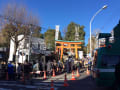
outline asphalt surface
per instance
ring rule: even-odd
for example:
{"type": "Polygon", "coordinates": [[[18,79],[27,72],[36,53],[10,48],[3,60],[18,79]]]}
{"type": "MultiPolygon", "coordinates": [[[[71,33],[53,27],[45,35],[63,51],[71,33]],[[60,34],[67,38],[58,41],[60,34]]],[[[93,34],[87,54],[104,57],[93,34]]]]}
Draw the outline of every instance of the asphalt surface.
{"type": "Polygon", "coordinates": [[[69,85],[68,87],[61,87],[57,90],[110,90],[108,88],[102,87],[98,87],[95,82],[92,78],[91,76],[87,76],[82,79],[80,79],[73,81],[68,81],[69,85]]]}
{"type": "MultiPolygon", "coordinates": [[[[97,87],[97,84],[96,86],[95,82],[91,76],[92,75],[86,75],[86,72],[81,72],[80,75],[81,76],[75,79],[77,80],[72,81],[71,78],[72,78],[72,74],[70,73],[67,74],[67,83],[70,85],[67,87],[62,86],[64,85],[64,78],[65,74],[63,73],[54,77],[50,77],[45,80],[44,81],[43,77],[33,78],[32,82],[28,81],[25,82],[25,83],[17,81],[0,81],[0,90],[50,90],[51,88],[51,80],[53,80],[54,90],[110,90],[110,89],[103,87],[97,87]]],[[[76,73],[75,74],[76,76],[76,73]]]]}

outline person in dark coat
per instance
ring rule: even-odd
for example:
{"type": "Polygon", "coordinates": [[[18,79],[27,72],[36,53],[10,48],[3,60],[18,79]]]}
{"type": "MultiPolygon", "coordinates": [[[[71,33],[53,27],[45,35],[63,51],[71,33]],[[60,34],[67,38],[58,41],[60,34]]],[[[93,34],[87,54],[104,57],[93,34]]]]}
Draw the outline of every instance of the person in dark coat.
{"type": "Polygon", "coordinates": [[[80,63],[81,62],[77,61],[77,68],[80,73],[80,63]]]}
{"type": "Polygon", "coordinates": [[[29,79],[30,71],[30,66],[28,62],[29,61],[25,61],[24,66],[24,77],[25,79],[29,79]]]}
{"type": "Polygon", "coordinates": [[[43,71],[43,68],[41,60],[39,63],[39,70],[42,71],[43,71]]]}
{"type": "Polygon", "coordinates": [[[12,62],[9,62],[8,65],[8,76],[10,80],[13,80],[14,72],[14,65],[13,67],[12,62]]]}
{"type": "Polygon", "coordinates": [[[74,64],[74,60],[71,58],[70,57],[71,61],[70,59],[71,65],[71,73],[74,69],[75,70],[74,64]]]}

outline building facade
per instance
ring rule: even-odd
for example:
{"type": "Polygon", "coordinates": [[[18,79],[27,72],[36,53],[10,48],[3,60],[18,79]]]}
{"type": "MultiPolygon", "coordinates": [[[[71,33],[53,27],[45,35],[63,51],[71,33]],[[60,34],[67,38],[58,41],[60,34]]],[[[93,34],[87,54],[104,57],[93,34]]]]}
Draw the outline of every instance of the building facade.
{"type": "MultiPolygon", "coordinates": [[[[30,56],[34,53],[35,54],[39,54],[44,51],[46,50],[46,45],[44,39],[33,37],[28,36],[25,38],[21,41],[20,41],[19,45],[17,49],[16,55],[17,59],[17,62],[22,63],[24,63],[24,61],[29,59],[30,56]]],[[[10,50],[9,57],[8,61],[13,61],[14,48],[14,44],[15,45],[13,41],[11,39],[10,44],[10,50]]],[[[25,36],[23,35],[19,35],[18,38],[18,40],[20,40],[25,36]]]]}

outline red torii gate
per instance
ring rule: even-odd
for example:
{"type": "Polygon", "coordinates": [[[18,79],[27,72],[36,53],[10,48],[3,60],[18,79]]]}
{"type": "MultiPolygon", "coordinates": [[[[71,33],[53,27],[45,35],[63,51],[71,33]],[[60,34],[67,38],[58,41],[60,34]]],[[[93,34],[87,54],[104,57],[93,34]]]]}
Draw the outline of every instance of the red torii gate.
{"type": "Polygon", "coordinates": [[[79,45],[83,44],[83,40],[77,41],[68,41],[60,40],[56,40],[55,42],[56,44],[56,51],[57,53],[59,48],[61,50],[60,59],[62,59],[63,53],[63,49],[67,48],[70,49],[75,49],[75,56],[77,60],[78,58],[78,49],[79,49],[82,47],[79,45]],[[58,47],[57,45],[58,43],[59,45],[58,47]],[[66,45],[66,46],[65,47],[65,45],[66,45]]]}

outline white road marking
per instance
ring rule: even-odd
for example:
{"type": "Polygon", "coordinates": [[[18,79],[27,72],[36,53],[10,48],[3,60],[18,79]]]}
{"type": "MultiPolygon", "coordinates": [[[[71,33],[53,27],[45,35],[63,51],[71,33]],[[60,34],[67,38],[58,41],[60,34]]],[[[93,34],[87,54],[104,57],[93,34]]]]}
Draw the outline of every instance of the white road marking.
{"type": "Polygon", "coordinates": [[[28,88],[39,88],[37,86],[33,86],[28,85],[24,87],[28,88]]]}
{"type": "Polygon", "coordinates": [[[0,83],[16,83],[16,81],[0,81],[0,83]]]}
{"type": "MultiPolygon", "coordinates": [[[[50,83],[33,83],[36,85],[45,85],[50,86],[50,83]]],[[[63,86],[63,84],[54,83],[54,86],[63,86]]]]}
{"type": "Polygon", "coordinates": [[[13,90],[11,89],[10,89],[0,88],[0,90],[13,90]]]}
{"type": "Polygon", "coordinates": [[[115,72],[115,69],[114,68],[108,69],[98,68],[94,68],[93,71],[95,71],[99,70],[99,72],[113,72],[111,73],[115,72]]]}
{"type": "MultiPolygon", "coordinates": [[[[33,85],[31,86],[31,85],[20,85],[20,84],[11,84],[9,83],[8,85],[7,83],[0,83],[0,85],[3,85],[3,86],[16,86],[16,87],[23,87],[23,88],[37,88],[37,89],[50,90],[51,86],[50,86],[50,83],[34,83],[35,85],[33,85]],[[37,85],[36,87],[35,85],[37,85]],[[42,86],[43,85],[43,86],[42,86]],[[47,87],[46,86],[47,86],[47,87]]],[[[57,90],[57,87],[56,86],[63,86],[62,84],[54,84],[55,87],[55,90],[57,90]]],[[[9,89],[5,89],[5,90],[9,90],[9,89]]],[[[1,88],[0,90],[2,90],[1,88]]],[[[12,90],[11,88],[10,90],[12,90]]],[[[3,89],[4,90],[4,89],[3,89]]]]}

